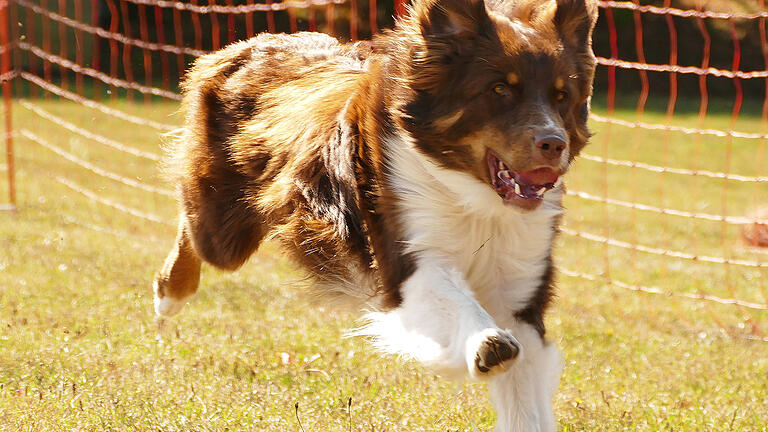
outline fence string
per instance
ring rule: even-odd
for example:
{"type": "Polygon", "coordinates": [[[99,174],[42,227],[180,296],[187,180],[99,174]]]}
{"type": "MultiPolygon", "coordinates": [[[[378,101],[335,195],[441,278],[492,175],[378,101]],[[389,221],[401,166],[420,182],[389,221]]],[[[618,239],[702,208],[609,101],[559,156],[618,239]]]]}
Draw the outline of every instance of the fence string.
{"type": "Polygon", "coordinates": [[[128,37],[120,33],[110,31],[78,21],[72,19],[49,10],[26,0],[15,0],[20,6],[25,7],[51,20],[65,25],[71,28],[112,40],[128,45],[132,45],[144,49],[155,51],[161,51],[178,55],[187,55],[196,57],[208,53],[206,51],[166,44],[156,43],[128,37]]]}
{"type": "Polygon", "coordinates": [[[67,160],[98,175],[131,187],[166,196],[173,197],[174,193],[170,190],[149,185],[101,168],[68,152],[57,146],[39,137],[27,129],[22,129],[20,132],[22,136],[55,153],[67,160]]]}
{"type": "Polygon", "coordinates": [[[87,107],[97,110],[105,114],[139,125],[151,127],[160,131],[168,132],[178,129],[178,126],[161,123],[151,120],[132,115],[86,98],[71,92],[46,81],[34,74],[25,71],[21,71],[20,76],[24,79],[35,84],[41,88],[47,91],[75,102],[87,107]]]}
{"type": "Polygon", "coordinates": [[[639,128],[653,130],[660,130],[681,132],[687,134],[711,135],[719,137],[732,137],[750,139],[768,139],[768,134],[751,133],[729,130],[705,129],[691,128],[662,124],[656,124],[644,122],[635,122],[614,118],[602,116],[597,114],[591,113],[590,118],[595,121],[602,123],[606,123],[618,125],[630,128],[639,128]]]}
{"type": "Polygon", "coordinates": [[[654,165],[630,160],[624,160],[609,158],[604,158],[600,156],[585,153],[581,153],[578,158],[611,165],[643,169],[648,171],[660,173],[669,173],[693,176],[697,176],[745,182],[768,182],[768,176],[746,176],[735,174],[702,170],[694,170],[670,167],[654,165]]]}
{"type": "Polygon", "coordinates": [[[706,294],[681,292],[665,290],[657,287],[650,287],[642,285],[636,285],[630,284],[610,278],[606,278],[600,275],[572,270],[559,265],[558,270],[563,274],[570,277],[576,277],[597,282],[604,282],[611,285],[633,291],[651,294],[663,295],[669,297],[678,297],[690,299],[717,303],[725,305],[734,305],[757,310],[768,310],[768,304],[752,302],[731,298],[724,298],[706,294]]]}
{"type": "Polygon", "coordinates": [[[107,84],[125,89],[138,91],[144,94],[149,94],[179,101],[183,98],[180,94],[150,86],[146,86],[133,81],[128,81],[112,77],[106,74],[87,67],[81,66],[69,60],[48,52],[38,47],[25,42],[19,42],[18,47],[23,50],[31,52],[41,59],[78,73],[86,75],[99,80],[107,84]]]}
{"type": "Polygon", "coordinates": [[[574,230],[567,227],[561,227],[560,231],[567,235],[578,237],[595,242],[632,250],[640,251],[646,253],[683,259],[694,261],[715,263],[720,264],[729,264],[748,267],[763,268],[768,268],[768,262],[763,262],[744,260],[731,259],[711,256],[690,254],[685,252],[652,247],[638,244],[634,244],[586,232],[574,230]]]}
{"type": "Polygon", "coordinates": [[[175,224],[169,222],[160,216],[120,204],[100,196],[94,192],[80,186],[61,176],[54,176],[55,180],[74,191],[83,195],[94,201],[113,208],[136,217],[153,222],[169,226],[174,226],[175,224]]]}
{"type": "Polygon", "coordinates": [[[282,11],[293,8],[304,9],[314,6],[324,6],[336,4],[345,4],[347,0],[291,0],[282,2],[267,4],[250,4],[234,6],[212,5],[200,6],[196,4],[165,0],[123,0],[138,5],[146,5],[164,8],[169,8],[201,14],[219,13],[224,14],[246,14],[256,12],[269,12],[282,11]]]}
{"type": "Polygon", "coordinates": [[[700,11],[691,9],[685,10],[669,7],[660,7],[648,5],[641,5],[626,1],[606,1],[598,0],[598,6],[607,9],[625,9],[660,15],[670,15],[687,18],[733,19],[737,19],[752,20],[760,18],[768,18],[768,12],[744,13],[700,11]]]}
{"type": "Polygon", "coordinates": [[[633,69],[641,71],[648,71],[689,74],[702,75],[709,75],[719,77],[749,79],[768,77],[768,70],[747,72],[736,70],[723,70],[710,67],[706,69],[693,66],[682,66],[667,64],[652,64],[640,62],[634,62],[617,59],[613,59],[602,57],[596,57],[598,64],[605,66],[617,67],[625,69],[633,69]]]}
{"type": "Polygon", "coordinates": [[[0,84],[13,79],[19,76],[19,72],[14,70],[10,71],[2,74],[0,74],[0,84]]]}
{"type": "Polygon", "coordinates": [[[132,147],[81,128],[69,122],[46,111],[40,107],[33,104],[24,99],[20,99],[19,104],[30,111],[47,120],[85,138],[92,140],[120,151],[157,162],[161,160],[159,155],[132,147]]]}
{"type": "Polygon", "coordinates": [[[141,241],[147,241],[158,243],[163,241],[153,236],[142,235],[138,237],[142,240],[136,242],[137,234],[116,230],[98,225],[93,223],[86,222],[67,215],[62,215],[63,219],[68,223],[76,226],[112,236],[128,242],[128,243],[135,248],[146,248],[147,244],[141,241]]]}
{"type": "Polygon", "coordinates": [[[647,211],[652,212],[696,219],[700,219],[719,222],[723,222],[736,225],[741,225],[757,223],[768,223],[768,220],[757,217],[747,217],[725,216],[703,213],[692,212],[658,207],[634,202],[630,202],[596,195],[585,192],[572,190],[566,190],[567,195],[575,196],[586,200],[610,204],[622,207],[647,211]]]}

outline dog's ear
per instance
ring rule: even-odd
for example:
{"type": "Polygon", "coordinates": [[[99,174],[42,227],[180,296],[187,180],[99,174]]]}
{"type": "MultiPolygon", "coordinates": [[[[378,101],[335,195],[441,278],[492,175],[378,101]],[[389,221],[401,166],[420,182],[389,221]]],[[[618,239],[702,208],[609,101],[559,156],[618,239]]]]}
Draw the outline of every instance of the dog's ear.
{"type": "Polygon", "coordinates": [[[568,45],[580,51],[586,51],[590,49],[592,31],[597,20],[598,14],[597,3],[593,0],[556,0],[556,6],[553,21],[564,42],[568,45]]]}
{"type": "Polygon", "coordinates": [[[434,0],[426,5],[425,10],[421,10],[420,19],[422,30],[425,37],[470,37],[482,34],[490,23],[490,19],[486,10],[484,0],[434,0]]]}

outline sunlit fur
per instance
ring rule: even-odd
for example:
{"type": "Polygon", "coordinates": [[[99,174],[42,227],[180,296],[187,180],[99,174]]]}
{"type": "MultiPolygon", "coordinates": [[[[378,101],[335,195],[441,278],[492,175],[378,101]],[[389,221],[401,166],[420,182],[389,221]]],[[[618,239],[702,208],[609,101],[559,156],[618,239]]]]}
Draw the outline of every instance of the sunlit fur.
{"type": "Polygon", "coordinates": [[[313,278],[313,288],[330,296],[352,298],[369,311],[363,324],[350,334],[368,336],[381,351],[415,359],[443,374],[489,381],[490,396],[498,414],[497,431],[551,431],[556,428],[550,400],[559,382],[561,362],[557,349],[545,337],[544,314],[554,294],[553,243],[562,212],[563,176],[590,137],[586,125],[595,61],[589,42],[596,15],[594,0],[418,0],[396,27],[368,43],[344,44],[321,34],[261,35],[196,60],[183,85],[186,124],[179,140],[168,149],[170,171],[178,188],[181,213],[177,241],[154,282],[156,312],[162,315],[176,314],[197,289],[202,262],[230,271],[242,266],[265,238],[273,238],[313,278]],[[508,170],[528,176],[544,168],[554,176],[542,198],[511,198],[495,188],[490,153],[508,170]],[[553,151],[542,136],[558,136],[560,147],[553,151]]]}

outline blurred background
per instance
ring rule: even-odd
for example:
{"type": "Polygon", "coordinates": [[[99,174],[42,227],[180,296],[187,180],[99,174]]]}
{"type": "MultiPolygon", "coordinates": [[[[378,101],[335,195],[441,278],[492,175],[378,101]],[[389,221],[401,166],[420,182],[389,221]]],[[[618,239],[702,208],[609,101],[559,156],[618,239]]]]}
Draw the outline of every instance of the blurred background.
{"type": "MultiPolygon", "coordinates": [[[[162,175],[162,146],[182,123],[178,110],[180,77],[196,56],[261,32],[322,31],[345,41],[368,39],[390,27],[407,6],[401,0],[205,1],[137,0],[0,0],[0,77],[4,98],[4,154],[0,173],[0,429],[19,430],[224,430],[485,430],[495,423],[481,386],[464,384],[457,390],[416,367],[371,356],[364,341],[340,338],[344,331],[359,324],[356,315],[332,308],[308,309],[293,281],[303,277],[268,244],[238,273],[226,274],[205,268],[201,291],[177,320],[159,323],[153,318],[150,282],[172,242],[177,210],[173,191],[162,175]]],[[[547,322],[550,337],[564,350],[565,370],[556,405],[561,430],[765,430],[768,365],[768,53],[765,0],[602,0],[592,45],[598,60],[590,126],[595,135],[567,177],[566,215],[555,252],[560,294],[547,322]]]]}

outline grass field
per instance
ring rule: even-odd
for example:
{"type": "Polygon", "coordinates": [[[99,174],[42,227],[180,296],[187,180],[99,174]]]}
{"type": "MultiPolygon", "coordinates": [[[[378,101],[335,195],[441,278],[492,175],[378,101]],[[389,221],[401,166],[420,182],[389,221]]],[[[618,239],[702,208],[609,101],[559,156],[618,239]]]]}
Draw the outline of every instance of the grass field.
{"type": "MultiPolygon", "coordinates": [[[[232,275],[205,268],[201,290],[178,318],[158,323],[153,313],[150,283],[174,237],[175,202],[167,196],[129,187],[89,172],[25,137],[17,135],[19,213],[0,213],[0,431],[73,430],[173,430],[358,431],[487,431],[495,421],[482,384],[450,384],[413,364],[371,355],[364,340],[342,338],[345,330],[355,327],[357,314],[335,309],[310,309],[293,282],[302,275],[268,243],[244,268],[232,275]],[[58,181],[57,176],[118,203],[160,216],[169,225],[144,220],[91,200],[58,181]]],[[[768,334],[768,312],[666,295],[638,293],[603,282],[560,276],[560,296],[547,321],[550,335],[564,351],[565,371],[554,403],[561,431],[768,431],[768,341],[743,339],[768,334]]],[[[768,269],[708,263],[645,253],[562,235],[556,263],[572,271],[601,274],[608,268],[612,279],[678,293],[701,293],[765,304],[768,269]]],[[[742,216],[767,202],[767,185],[714,179],[651,172],[581,160],[569,176],[569,189],[694,212],[742,216]]],[[[767,261],[768,255],[742,246],[738,226],[642,211],[568,197],[566,227],[627,242],[703,255],[767,261]]],[[[759,159],[761,141],[642,131],[594,123],[590,154],[676,167],[765,176],[767,163],[759,159]]],[[[13,106],[15,131],[25,129],[76,157],[135,180],[164,188],[156,162],[120,152],[57,127],[17,103],[13,106]]],[[[92,132],[158,155],[159,133],[67,102],[33,101],[38,106],[92,132]]],[[[164,123],[179,124],[175,104],[131,105],[120,102],[115,107],[164,123]]],[[[745,117],[732,128],[750,132],[762,131],[759,119],[745,117]]],[[[709,116],[704,127],[729,129],[727,116],[709,116]]],[[[697,127],[696,117],[679,116],[675,123],[697,127]]],[[[663,115],[647,113],[643,121],[664,122],[663,115]]],[[[7,190],[4,170],[0,188],[3,200],[7,190]]]]}

